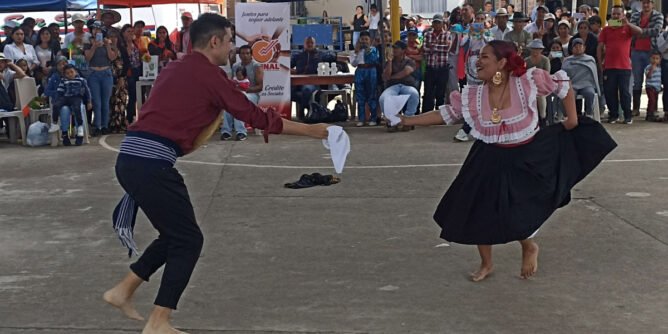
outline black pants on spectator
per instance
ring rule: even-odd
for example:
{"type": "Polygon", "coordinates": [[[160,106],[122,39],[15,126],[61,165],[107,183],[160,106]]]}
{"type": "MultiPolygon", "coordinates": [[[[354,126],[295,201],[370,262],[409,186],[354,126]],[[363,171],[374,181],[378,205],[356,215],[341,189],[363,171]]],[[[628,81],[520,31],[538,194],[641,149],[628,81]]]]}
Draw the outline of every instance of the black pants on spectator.
{"type": "Polygon", "coordinates": [[[136,115],[137,99],[137,95],[143,92],[137,92],[136,88],[136,84],[142,72],[142,67],[132,68],[132,75],[127,77],[128,99],[128,103],[126,111],[126,117],[129,124],[133,123],[136,115]]]}
{"type": "Polygon", "coordinates": [[[159,231],[159,236],[150,245],[130,268],[137,276],[146,281],[161,267],[165,266],[159,291],[154,303],[159,306],[176,309],[179,300],[188,283],[200,255],[203,243],[203,236],[197,223],[194,212],[184,180],[175,168],[151,163],[153,160],[119,155],[116,166],[117,179],[126,192],[131,196],[146,215],[155,229],[159,231]]]}
{"type": "Polygon", "coordinates": [[[423,113],[431,111],[437,107],[444,104],[446,87],[448,79],[449,71],[448,67],[431,67],[427,66],[424,79],[424,90],[422,106],[422,111],[423,113]]]}
{"type": "Polygon", "coordinates": [[[83,124],[83,119],[81,109],[82,97],[78,96],[74,96],[68,97],[62,96],[64,97],[58,97],[53,103],[52,119],[52,123],[57,123],[59,119],[60,113],[63,106],[67,106],[70,108],[73,115],[76,121],[76,124],[79,125],[83,124]]]}
{"type": "Polygon", "coordinates": [[[630,82],[632,73],[631,70],[608,69],[603,72],[606,101],[609,111],[609,119],[617,120],[619,116],[620,101],[625,120],[632,120],[631,107],[631,93],[630,82]]]}
{"type": "Polygon", "coordinates": [[[662,93],[662,97],[664,113],[665,113],[665,111],[668,106],[668,95],[666,92],[668,89],[668,60],[662,59],[661,64],[661,78],[664,89],[662,93]]]}

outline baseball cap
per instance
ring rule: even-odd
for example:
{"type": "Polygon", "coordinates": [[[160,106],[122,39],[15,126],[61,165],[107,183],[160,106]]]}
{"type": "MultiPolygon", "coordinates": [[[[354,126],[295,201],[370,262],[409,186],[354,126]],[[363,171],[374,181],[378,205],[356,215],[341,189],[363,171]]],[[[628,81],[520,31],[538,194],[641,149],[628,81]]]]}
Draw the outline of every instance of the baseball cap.
{"type": "Polygon", "coordinates": [[[443,22],[444,20],[444,19],[443,15],[439,14],[435,14],[432,19],[433,22],[443,22]]]}
{"type": "Polygon", "coordinates": [[[416,27],[406,28],[407,34],[415,34],[417,35],[418,34],[418,30],[416,27]]]}
{"type": "Polygon", "coordinates": [[[575,46],[576,44],[580,44],[584,45],[584,41],[580,38],[575,38],[574,40],[573,38],[572,45],[575,46]]]}
{"type": "Polygon", "coordinates": [[[85,23],[86,21],[83,14],[77,13],[76,13],[72,15],[72,23],[77,22],[81,22],[85,23]]]}
{"type": "Polygon", "coordinates": [[[181,16],[181,18],[186,17],[192,19],[193,19],[193,15],[189,12],[183,12],[181,16]]]}

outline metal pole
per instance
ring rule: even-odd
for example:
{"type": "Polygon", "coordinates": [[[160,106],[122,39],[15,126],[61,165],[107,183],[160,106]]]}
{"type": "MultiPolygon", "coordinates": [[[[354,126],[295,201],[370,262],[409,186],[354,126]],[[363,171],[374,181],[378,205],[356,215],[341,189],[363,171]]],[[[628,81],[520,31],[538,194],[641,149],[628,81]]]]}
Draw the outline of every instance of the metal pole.
{"type": "Polygon", "coordinates": [[[68,32],[68,28],[67,11],[67,5],[64,10],[64,31],[66,35],[68,32]]]}
{"type": "Polygon", "coordinates": [[[390,12],[391,22],[391,30],[392,38],[393,42],[400,40],[400,23],[399,4],[399,0],[390,0],[390,6],[391,14],[390,12]]]}
{"type": "Polygon", "coordinates": [[[600,1],[599,16],[601,19],[602,24],[601,25],[602,28],[606,26],[606,21],[608,10],[608,0],[602,0],[600,1]]]}

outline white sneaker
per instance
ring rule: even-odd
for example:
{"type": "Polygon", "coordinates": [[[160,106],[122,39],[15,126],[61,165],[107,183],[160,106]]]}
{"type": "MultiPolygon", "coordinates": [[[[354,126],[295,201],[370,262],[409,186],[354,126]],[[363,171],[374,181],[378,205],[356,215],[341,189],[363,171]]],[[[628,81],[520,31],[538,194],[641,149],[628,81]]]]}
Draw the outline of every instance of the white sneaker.
{"type": "Polygon", "coordinates": [[[454,139],[460,142],[465,142],[469,141],[469,137],[468,134],[465,133],[463,129],[460,129],[457,133],[454,139]]]}
{"type": "Polygon", "coordinates": [[[360,127],[364,126],[364,123],[363,122],[359,122],[355,125],[358,127],[360,127]]]}
{"type": "Polygon", "coordinates": [[[77,127],[76,132],[76,136],[79,137],[83,137],[84,135],[84,130],[83,125],[82,127],[81,125],[77,127]]]}
{"type": "Polygon", "coordinates": [[[370,123],[369,121],[369,126],[377,126],[377,123],[373,121],[371,121],[370,123]]]}
{"type": "Polygon", "coordinates": [[[53,133],[54,132],[58,132],[60,129],[59,125],[54,123],[52,123],[49,129],[49,132],[53,133]]]}

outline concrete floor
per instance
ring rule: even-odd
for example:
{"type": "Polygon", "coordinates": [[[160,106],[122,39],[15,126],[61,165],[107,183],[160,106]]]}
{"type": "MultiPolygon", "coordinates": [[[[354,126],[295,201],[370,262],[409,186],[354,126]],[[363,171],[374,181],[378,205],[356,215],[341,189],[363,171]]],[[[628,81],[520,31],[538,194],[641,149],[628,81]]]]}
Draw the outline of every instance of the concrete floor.
{"type": "MultiPolygon", "coordinates": [[[[475,247],[444,243],[431,217],[437,204],[457,172],[471,144],[451,142],[457,127],[429,127],[406,133],[385,133],[383,128],[348,128],[353,147],[340,185],[297,190],[283,189],[283,183],[297,180],[302,173],[334,173],[328,154],[317,140],[275,135],[267,146],[258,135],[245,142],[221,142],[214,138],[207,146],[176,164],[186,180],[205,239],[204,252],[173,320],[175,326],[194,333],[668,333],[668,207],[668,124],[649,123],[639,120],[632,125],[606,126],[620,145],[598,169],[573,190],[574,201],[551,218],[536,237],[541,247],[539,272],[532,281],[519,280],[520,248],[516,243],[495,247],[496,273],[482,283],[471,283],[466,276],[479,265],[475,247]]],[[[130,261],[111,229],[111,213],[122,193],[112,171],[121,135],[111,135],[84,147],[27,148],[0,141],[0,334],[137,333],[143,325],[126,319],[101,301],[101,294],[125,274],[130,261]]],[[[144,315],[149,312],[159,284],[160,273],[136,294],[137,307],[144,315]]],[[[145,247],[157,234],[140,214],[136,234],[140,247],[145,247]]]]}

